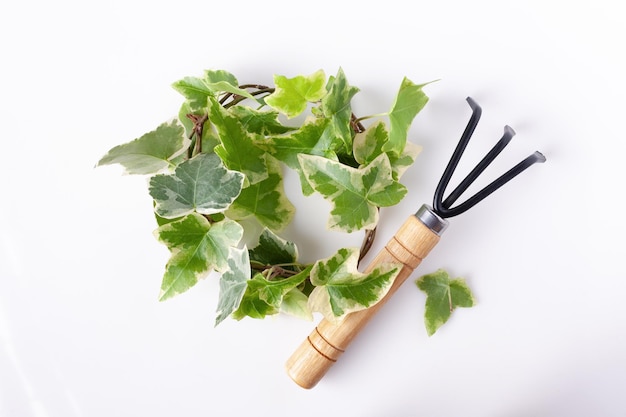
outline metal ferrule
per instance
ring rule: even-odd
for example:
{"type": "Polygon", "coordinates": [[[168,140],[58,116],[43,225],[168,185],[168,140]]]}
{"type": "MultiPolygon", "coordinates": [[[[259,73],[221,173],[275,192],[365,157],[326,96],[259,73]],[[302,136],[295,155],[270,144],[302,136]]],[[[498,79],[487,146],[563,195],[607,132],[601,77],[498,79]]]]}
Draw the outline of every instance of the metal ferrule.
{"type": "Polygon", "coordinates": [[[420,208],[415,215],[420,221],[432,231],[439,236],[443,233],[450,223],[445,219],[436,214],[430,206],[424,203],[420,208]]]}

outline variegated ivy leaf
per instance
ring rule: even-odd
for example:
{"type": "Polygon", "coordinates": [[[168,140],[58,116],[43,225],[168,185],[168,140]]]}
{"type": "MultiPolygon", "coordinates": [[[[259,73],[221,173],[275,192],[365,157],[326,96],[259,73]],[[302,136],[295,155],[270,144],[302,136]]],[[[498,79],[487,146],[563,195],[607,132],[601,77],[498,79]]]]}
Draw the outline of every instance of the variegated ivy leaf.
{"type": "Polygon", "coordinates": [[[222,212],[228,208],[241,192],[244,176],[239,172],[226,169],[217,155],[212,154],[200,154],[191,159],[184,162],[177,166],[173,174],[161,174],[151,177],[149,185],[149,192],[155,202],[155,210],[158,215],[165,218],[177,218],[193,212],[204,214],[212,214],[222,212]]]}
{"type": "Polygon", "coordinates": [[[119,164],[123,166],[127,174],[136,174],[143,175],[156,173],[174,165],[172,161],[178,155],[184,152],[189,144],[185,137],[183,126],[175,120],[168,123],[163,123],[153,131],[149,132],[134,140],[125,144],[119,145],[109,150],[107,154],[100,159],[96,166],[119,164]]]}
{"type": "Polygon", "coordinates": [[[356,169],[322,157],[307,155],[299,155],[299,160],[306,178],[314,189],[332,204],[328,226],[332,230],[351,232],[365,228],[373,228],[378,220],[378,212],[377,207],[384,207],[397,204],[403,198],[407,191],[405,187],[393,179],[391,166],[387,154],[381,154],[365,167],[356,169]]]}
{"type": "Polygon", "coordinates": [[[311,321],[313,319],[313,315],[308,305],[308,296],[303,293],[302,291],[297,288],[293,288],[286,293],[283,297],[282,302],[280,307],[280,311],[295,317],[311,321]]]}
{"type": "Polygon", "coordinates": [[[254,318],[263,318],[269,315],[277,314],[279,312],[285,296],[305,281],[311,271],[311,267],[307,267],[306,269],[288,278],[284,278],[272,280],[268,280],[260,273],[255,275],[252,279],[247,282],[247,288],[238,309],[233,314],[233,318],[239,320],[247,316],[254,318]]]}
{"type": "Polygon", "coordinates": [[[449,318],[456,307],[472,307],[475,302],[472,294],[464,279],[458,278],[451,280],[448,273],[441,269],[433,273],[422,276],[416,282],[417,287],[427,294],[424,318],[427,331],[429,336],[433,335],[449,318]]]}
{"type": "Polygon", "coordinates": [[[272,136],[257,142],[259,148],[263,149],[295,171],[299,174],[303,194],[308,195],[312,194],[314,190],[307,181],[301,167],[298,155],[303,154],[323,156],[330,159],[337,159],[336,155],[334,151],[338,144],[336,140],[325,135],[323,135],[328,125],[328,119],[322,118],[316,119],[309,119],[297,130],[286,135],[276,136],[272,136]]]}
{"type": "Polygon", "coordinates": [[[247,282],[250,278],[251,272],[247,247],[242,249],[231,248],[229,256],[227,261],[228,269],[222,273],[220,280],[220,288],[215,325],[216,326],[229,316],[238,308],[247,287],[247,282]]]}
{"type": "Polygon", "coordinates": [[[402,82],[396,98],[388,115],[390,124],[390,140],[383,145],[383,151],[399,155],[403,152],[406,141],[409,128],[413,120],[422,108],[426,105],[428,98],[422,89],[426,84],[417,85],[405,77],[402,82]]]}
{"type": "Polygon", "coordinates": [[[194,213],[175,221],[162,225],[156,230],[155,234],[159,241],[165,244],[171,252],[171,256],[166,266],[161,287],[160,300],[164,300],[186,291],[198,282],[198,279],[212,270],[222,272],[227,270],[230,248],[236,247],[243,234],[243,228],[234,221],[227,219],[211,224],[204,216],[194,213]]]}
{"type": "Polygon", "coordinates": [[[331,120],[324,134],[331,138],[336,138],[342,141],[344,149],[348,152],[352,149],[352,141],[353,131],[351,127],[352,110],[351,105],[352,97],[360,90],[356,87],[350,86],[341,67],[336,77],[332,77],[329,81],[328,86],[328,94],[322,98],[320,108],[324,116],[331,120]]]}
{"type": "Polygon", "coordinates": [[[255,134],[251,133],[244,128],[238,118],[225,109],[214,99],[209,99],[209,119],[216,129],[221,143],[214,148],[215,153],[220,156],[225,165],[230,169],[244,173],[246,177],[246,181],[244,185],[254,184],[267,178],[268,173],[265,156],[265,152],[255,145],[255,134]]]}
{"type": "MultiPolygon", "coordinates": [[[[383,145],[389,141],[389,133],[384,122],[380,121],[368,127],[365,132],[359,133],[354,137],[353,151],[354,157],[357,162],[363,166],[368,164],[383,153],[383,145]]],[[[413,164],[416,158],[421,151],[421,146],[415,144],[407,141],[401,154],[387,153],[391,164],[394,179],[398,180],[406,170],[409,167],[413,164]]]]}
{"type": "Polygon", "coordinates": [[[254,98],[250,93],[238,87],[238,82],[235,76],[227,71],[219,70],[206,70],[203,78],[193,77],[186,77],[172,84],[172,87],[184,96],[187,100],[191,108],[196,109],[206,108],[209,97],[216,97],[219,93],[226,92],[235,94],[250,98],[254,98]]]}
{"type": "Polygon", "coordinates": [[[291,264],[296,262],[298,255],[297,248],[295,244],[279,237],[269,229],[265,229],[260,235],[258,244],[253,248],[249,250],[249,256],[251,261],[264,266],[284,264],[291,264]]]}
{"type": "Polygon", "coordinates": [[[350,313],[370,307],[379,301],[386,295],[399,271],[400,267],[388,264],[379,266],[367,274],[360,273],[357,268],[359,253],[358,248],[343,248],[329,258],[317,261],[312,268],[310,278],[312,284],[316,286],[309,297],[309,306],[312,311],[322,313],[327,320],[335,321],[350,313]]]}
{"type": "Polygon", "coordinates": [[[237,117],[242,125],[247,131],[258,134],[262,136],[277,135],[283,134],[294,130],[297,128],[284,125],[278,119],[279,113],[275,111],[257,110],[247,106],[241,106],[237,105],[229,108],[229,112],[236,117],[237,117]]]}
{"type": "Polygon", "coordinates": [[[274,231],[279,231],[285,228],[292,220],[295,212],[295,208],[285,195],[283,184],[281,167],[278,161],[271,157],[266,158],[268,173],[268,177],[243,189],[239,195],[227,211],[227,215],[234,220],[241,220],[253,216],[258,220],[260,224],[274,231]]]}
{"type": "Polygon", "coordinates": [[[319,101],[326,93],[326,77],[323,70],[319,70],[308,76],[299,75],[293,78],[288,78],[281,75],[274,75],[274,81],[276,88],[274,92],[265,98],[266,104],[286,115],[289,119],[301,114],[306,108],[308,103],[319,101]]]}

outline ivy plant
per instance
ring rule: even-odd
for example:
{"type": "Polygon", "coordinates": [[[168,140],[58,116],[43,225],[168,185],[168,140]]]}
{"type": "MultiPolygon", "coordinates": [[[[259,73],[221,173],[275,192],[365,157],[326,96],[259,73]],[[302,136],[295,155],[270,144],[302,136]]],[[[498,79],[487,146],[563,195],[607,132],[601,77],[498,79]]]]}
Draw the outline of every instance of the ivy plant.
{"type": "MultiPolygon", "coordinates": [[[[373,116],[356,117],[350,103],[360,89],[350,84],[340,68],[333,77],[320,70],[308,75],[274,75],[274,86],[240,84],[235,75],[223,70],[208,70],[198,77],[186,77],[172,84],[184,99],[177,117],[136,139],[110,149],[96,165],[120,164],[126,173],[149,176],[148,191],[154,202],[154,214],[158,227],[154,234],[171,252],[161,283],[160,300],[165,300],[188,290],[212,271],[218,272],[220,290],[215,321],[216,326],[229,316],[238,320],[245,317],[262,318],[282,312],[309,319],[315,311],[332,320],[339,320],[346,314],[372,306],[387,293],[400,268],[396,265],[382,265],[366,274],[359,272],[358,264],[371,245],[381,208],[398,204],[408,191],[400,181],[403,173],[412,165],[421,148],[407,140],[410,124],[429,100],[422,88],[427,84],[417,84],[406,78],[401,81],[395,99],[384,112],[373,116]],[[360,248],[342,248],[328,257],[309,264],[300,263],[296,244],[283,239],[280,234],[293,218],[295,207],[284,193],[283,169],[295,170],[304,196],[318,193],[329,202],[328,229],[347,233],[364,230],[364,245],[360,248]],[[245,227],[257,232],[250,241],[244,241],[245,227]]],[[[446,308],[427,302],[431,315],[446,308]]],[[[432,278],[425,278],[419,287],[428,290],[432,278]]],[[[459,305],[468,306],[465,298],[459,305]]]]}

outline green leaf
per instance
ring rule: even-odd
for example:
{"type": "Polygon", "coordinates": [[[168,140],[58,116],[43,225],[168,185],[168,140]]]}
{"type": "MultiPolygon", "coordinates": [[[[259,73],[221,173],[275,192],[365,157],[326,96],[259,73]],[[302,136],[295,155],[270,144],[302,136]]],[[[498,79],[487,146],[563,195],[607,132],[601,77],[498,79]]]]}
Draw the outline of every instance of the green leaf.
{"type": "Polygon", "coordinates": [[[247,287],[247,282],[250,278],[251,273],[247,247],[242,249],[231,248],[227,262],[229,268],[221,274],[220,283],[220,288],[215,325],[216,326],[233,313],[239,306],[247,287]]]}
{"type": "Polygon", "coordinates": [[[193,213],[179,220],[162,225],[155,232],[158,239],[167,246],[171,253],[171,257],[167,263],[162,283],[160,297],[161,301],[170,298],[187,290],[197,283],[198,279],[212,270],[222,272],[228,269],[228,261],[231,248],[237,245],[243,234],[243,229],[237,222],[228,219],[212,224],[202,215],[193,213]]]}
{"type": "Polygon", "coordinates": [[[397,204],[403,198],[407,191],[405,187],[393,179],[390,162],[386,154],[382,154],[365,167],[356,169],[328,159],[317,156],[300,155],[299,160],[305,175],[312,187],[331,203],[332,208],[328,226],[331,230],[351,232],[365,228],[371,228],[375,226],[378,220],[378,208],[397,204]]]}
{"type": "Polygon", "coordinates": [[[262,136],[277,135],[283,134],[295,130],[295,127],[285,126],[278,119],[279,112],[273,111],[265,111],[253,109],[247,106],[233,106],[228,109],[230,113],[237,117],[244,128],[248,131],[262,136]]]}
{"type": "Polygon", "coordinates": [[[238,81],[231,73],[221,70],[206,70],[203,78],[193,77],[186,77],[172,84],[172,87],[184,96],[193,110],[204,108],[208,105],[208,98],[215,97],[222,92],[228,92],[244,96],[250,98],[255,98],[245,90],[238,88],[238,81]]]}
{"type": "Polygon", "coordinates": [[[281,75],[274,75],[274,82],[276,86],[275,91],[264,99],[266,104],[286,115],[289,119],[295,117],[302,113],[306,109],[308,102],[318,102],[326,93],[325,85],[326,79],[324,71],[319,70],[308,76],[299,75],[293,78],[288,78],[281,75]]]}
{"type": "Polygon", "coordinates": [[[284,264],[291,264],[296,262],[298,255],[297,247],[294,243],[284,240],[267,228],[260,235],[258,244],[253,248],[249,250],[249,254],[250,260],[265,266],[284,264]]]}
{"type": "Polygon", "coordinates": [[[255,135],[247,131],[240,122],[237,117],[231,114],[225,109],[215,100],[210,100],[209,117],[216,129],[220,139],[221,143],[214,148],[215,153],[218,154],[226,166],[230,169],[244,173],[246,177],[246,182],[244,185],[254,184],[267,178],[268,174],[265,157],[265,152],[259,148],[254,143],[255,135]]]}
{"type": "Polygon", "coordinates": [[[153,131],[149,132],[134,140],[125,144],[119,145],[109,150],[107,154],[101,158],[96,166],[115,164],[119,164],[124,167],[127,174],[136,174],[143,175],[156,173],[173,165],[172,160],[178,155],[185,151],[189,143],[185,139],[183,126],[176,120],[167,123],[163,123],[153,131]]]}
{"type": "Polygon", "coordinates": [[[326,130],[325,135],[331,138],[341,139],[345,149],[348,153],[352,148],[352,141],[353,131],[350,124],[352,116],[351,100],[355,94],[360,90],[356,87],[350,86],[341,67],[337,75],[330,80],[328,94],[322,98],[321,104],[320,108],[324,116],[331,119],[331,121],[326,130]]]}
{"type": "Polygon", "coordinates": [[[309,321],[313,319],[313,315],[308,306],[308,297],[303,292],[296,288],[293,288],[286,293],[283,297],[282,302],[280,307],[280,311],[295,317],[304,319],[309,321]]]}
{"type": "Polygon", "coordinates": [[[212,214],[225,211],[242,191],[243,175],[239,172],[226,169],[217,155],[213,154],[200,154],[180,164],[171,175],[162,174],[156,175],[150,179],[149,192],[156,204],[155,211],[160,217],[171,218],[180,217],[193,212],[204,214],[212,214]]]}
{"type": "Polygon", "coordinates": [[[266,159],[268,171],[268,177],[243,189],[240,194],[228,210],[227,215],[234,220],[241,220],[253,216],[258,220],[260,224],[275,231],[283,230],[292,220],[295,212],[295,208],[285,195],[282,178],[282,173],[280,163],[271,157],[266,159]]]}
{"type": "Polygon", "coordinates": [[[263,318],[269,315],[277,314],[280,310],[281,305],[286,294],[304,282],[307,278],[311,270],[310,266],[292,277],[281,279],[269,281],[260,273],[255,275],[252,279],[248,281],[248,285],[239,307],[233,314],[233,318],[239,320],[247,316],[254,318],[263,318]]]}
{"type": "Polygon", "coordinates": [[[372,306],[385,296],[389,290],[400,269],[398,266],[385,264],[378,267],[366,274],[360,273],[357,269],[359,250],[355,248],[342,248],[334,255],[326,259],[317,261],[312,268],[310,277],[312,284],[316,286],[309,298],[309,306],[312,311],[321,312],[326,319],[334,321],[339,319],[349,313],[361,310],[372,306]]]}
{"type": "Polygon", "coordinates": [[[309,195],[313,193],[313,189],[309,184],[302,170],[298,155],[303,154],[323,156],[330,159],[337,159],[334,150],[336,147],[334,141],[326,136],[322,136],[328,124],[328,119],[321,118],[309,120],[306,122],[297,130],[287,135],[267,137],[267,139],[258,141],[257,146],[284,163],[299,174],[301,183],[302,191],[304,195],[309,195]]]}
{"type": "Polygon", "coordinates": [[[409,128],[414,118],[425,105],[428,101],[428,98],[422,89],[426,84],[417,85],[405,77],[402,82],[394,103],[389,113],[390,129],[390,139],[383,147],[383,151],[400,155],[404,149],[407,138],[409,128]]]}
{"type": "Polygon", "coordinates": [[[441,326],[447,322],[453,310],[457,307],[472,307],[475,303],[473,296],[464,279],[458,278],[451,280],[448,273],[441,269],[433,273],[422,276],[416,281],[417,287],[427,294],[424,318],[427,331],[429,336],[433,335],[441,326]]]}

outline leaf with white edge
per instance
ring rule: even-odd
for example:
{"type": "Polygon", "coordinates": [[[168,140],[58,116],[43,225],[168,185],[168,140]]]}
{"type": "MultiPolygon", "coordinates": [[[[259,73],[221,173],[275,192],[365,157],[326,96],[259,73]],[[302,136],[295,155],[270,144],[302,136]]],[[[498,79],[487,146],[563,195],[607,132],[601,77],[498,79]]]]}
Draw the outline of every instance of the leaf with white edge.
{"type": "MultiPolygon", "coordinates": [[[[380,121],[367,128],[365,132],[359,133],[354,137],[353,149],[354,157],[357,162],[362,165],[367,165],[377,157],[383,153],[383,145],[389,141],[389,133],[384,122],[380,121]]],[[[397,182],[403,174],[414,162],[416,158],[421,151],[421,146],[415,144],[407,141],[402,152],[399,156],[393,153],[387,153],[389,158],[393,173],[393,177],[397,182]]]]}
{"type": "Polygon", "coordinates": [[[279,113],[275,111],[256,110],[247,106],[233,106],[228,109],[230,113],[237,117],[244,128],[249,131],[263,136],[278,135],[286,133],[294,130],[297,128],[284,125],[278,120],[279,113]]]}
{"type": "Polygon", "coordinates": [[[299,273],[288,278],[272,280],[268,280],[260,273],[255,275],[248,283],[246,291],[242,299],[239,307],[233,314],[233,318],[239,320],[247,316],[254,318],[263,318],[269,315],[278,314],[285,295],[305,281],[312,267],[308,267],[299,273]]]}
{"type": "Polygon", "coordinates": [[[141,175],[153,174],[172,166],[172,160],[178,155],[185,151],[189,144],[184,135],[184,128],[176,119],[168,123],[163,123],[154,130],[130,142],[114,147],[98,161],[97,166],[119,164],[125,168],[125,173],[141,175]]]}
{"type": "Polygon", "coordinates": [[[451,280],[448,273],[441,269],[433,273],[422,276],[416,282],[419,289],[425,292],[427,296],[426,301],[424,319],[428,335],[431,336],[447,321],[456,307],[472,307],[475,303],[474,298],[464,279],[458,278],[451,280]]]}
{"type": "Polygon", "coordinates": [[[250,278],[251,272],[247,247],[242,248],[244,249],[231,248],[227,262],[229,268],[221,274],[220,283],[220,288],[215,325],[216,326],[233,313],[239,306],[247,287],[247,282],[250,278]]]}
{"type": "Polygon", "coordinates": [[[280,75],[274,75],[274,81],[276,88],[274,92],[265,98],[266,104],[286,115],[289,119],[301,114],[306,108],[308,103],[319,101],[327,92],[325,87],[326,81],[326,77],[323,70],[319,70],[308,76],[301,75],[291,78],[280,75]]]}
{"type": "Polygon", "coordinates": [[[236,78],[231,73],[221,70],[207,70],[203,78],[193,77],[186,77],[172,84],[172,87],[184,96],[187,100],[191,108],[195,110],[207,107],[209,97],[215,97],[222,92],[228,92],[244,96],[250,98],[255,98],[245,90],[238,88],[238,83],[236,78]]]}
{"type": "Polygon", "coordinates": [[[197,283],[199,278],[205,275],[212,270],[223,272],[228,269],[228,262],[230,250],[238,244],[243,234],[243,228],[236,222],[228,219],[212,224],[202,215],[194,213],[177,220],[160,226],[155,232],[157,239],[169,248],[171,256],[166,266],[161,287],[160,300],[164,300],[186,291],[197,283]]]}
{"type": "Polygon", "coordinates": [[[341,140],[346,151],[350,151],[352,147],[352,140],[353,132],[351,126],[352,112],[351,101],[354,96],[359,90],[357,87],[350,86],[341,67],[336,76],[329,81],[328,94],[322,98],[320,108],[324,116],[332,120],[326,130],[325,134],[332,138],[337,138],[341,140]]]}
{"type": "Polygon", "coordinates": [[[330,257],[316,262],[311,270],[310,281],[316,287],[309,296],[309,306],[312,311],[322,313],[327,320],[337,321],[349,313],[367,308],[377,303],[386,295],[400,270],[399,265],[385,264],[377,267],[367,274],[361,273],[357,269],[359,254],[358,248],[342,248],[337,253],[330,257]]]}
{"type": "Polygon", "coordinates": [[[336,155],[334,151],[337,148],[336,141],[323,134],[328,124],[328,119],[323,118],[307,120],[299,129],[286,135],[276,136],[272,136],[257,142],[257,146],[284,163],[299,174],[303,194],[308,195],[312,194],[314,190],[309,184],[302,171],[298,155],[303,154],[323,156],[330,159],[337,159],[336,155]]]}
{"type": "Polygon", "coordinates": [[[405,195],[407,191],[405,187],[393,179],[391,166],[387,154],[382,154],[365,167],[356,169],[322,157],[307,155],[299,155],[300,164],[307,179],[313,188],[332,204],[328,226],[332,230],[351,232],[365,228],[373,228],[378,220],[378,208],[397,204],[405,195]]]}
{"type": "Polygon", "coordinates": [[[155,210],[158,215],[165,218],[177,218],[193,212],[204,214],[212,214],[222,212],[228,208],[241,192],[244,178],[242,173],[226,169],[217,155],[212,154],[200,154],[178,165],[173,174],[161,174],[151,177],[149,185],[149,192],[155,202],[155,210]]]}
{"type": "Polygon", "coordinates": [[[240,194],[227,211],[227,215],[234,220],[241,220],[253,216],[258,220],[260,224],[275,231],[283,230],[292,220],[295,212],[295,208],[285,195],[282,177],[282,171],[279,162],[273,158],[270,157],[266,159],[268,171],[268,175],[265,179],[250,185],[242,190],[240,194]]]}
{"type": "Polygon", "coordinates": [[[390,124],[390,137],[388,142],[383,145],[383,151],[399,155],[402,153],[407,139],[408,131],[412,122],[415,117],[428,101],[428,98],[422,89],[426,84],[417,85],[405,77],[402,82],[394,103],[388,115],[390,124]]]}
{"type": "Polygon", "coordinates": [[[295,244],[279,237],[269,229],[264,229],[259,238],[258,244],[253,248],[249,250],[250,261],[265,266],[284,264],[291,264],[296,262],[298,255],[297,248],[295,244]]]}
{"type": "Polygon", "coordinates": [[[210,99],[209,118],[215,127],[219,136],[221,143],[214,148],[214,152],[219,155],[226,166],[230,169],[244,173],[246,177],[245,185],[254,184],[267,178],[268,174],[266,163],[265,152],[254,144],[256,135],[247,131],[243,126],[237,117],[231,114],[216,101],[210,99]]]}

